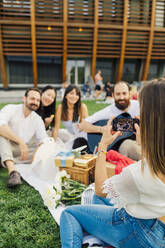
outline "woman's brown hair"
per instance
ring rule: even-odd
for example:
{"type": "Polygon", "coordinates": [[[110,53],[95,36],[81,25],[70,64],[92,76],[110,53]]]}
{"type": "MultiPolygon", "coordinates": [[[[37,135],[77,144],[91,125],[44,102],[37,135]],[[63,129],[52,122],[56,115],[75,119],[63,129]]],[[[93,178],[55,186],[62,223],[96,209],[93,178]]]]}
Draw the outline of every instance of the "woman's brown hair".
{"type": "Polygon", "coordinates": [[[81,96],[80,89],[74,85],[70,85],[66,88],[62,103],[62,114],[61,119],[65,121],[69,120],[68,119],[68,107],[67,102],[66,95],[74,89],[76,90],[76,93],[79,97],[78,101],[74,104],[74,108],[73,117],[72,121],[74,122],[78,121],[79,116],[81,111],[81,96]]]}
{"type": "Polygon", "coordinates": [[[140,92],[139,96],[140,106],[140,123],[141,143],[143,163],[144,165],[144,159],[145,157],[149,165],[151,171],[153,175],[157,175],[161,173],[161,174],[165,175],[165,79],[159,79],[157,80],[153,80],[148,83],[146,83],[140,92]]]}

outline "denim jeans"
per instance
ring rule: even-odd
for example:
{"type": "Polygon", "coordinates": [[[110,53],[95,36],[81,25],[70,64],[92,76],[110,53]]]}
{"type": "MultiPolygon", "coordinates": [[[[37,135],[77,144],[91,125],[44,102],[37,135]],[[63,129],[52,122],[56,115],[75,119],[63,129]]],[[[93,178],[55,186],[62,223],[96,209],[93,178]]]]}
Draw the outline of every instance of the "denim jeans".
{"type": "Polygon", "coordinates": [[[135,218],[131,216],[126,212],[124,208],[120,210],[115,209],[111,206],[105,205],[100,205],[94,204],[92,205],[79,205],[71,206],[66,209],[62,213],[60,221],[60,234],[61,238],[62,248],[81,248],[82,246],[83,232],[84,230],[90,234],[93,235],[108,244],[113,246],[117,248],[165,248],[165,225],[160,221],[156,219],[152,219],[148,220],[135,218]]]}

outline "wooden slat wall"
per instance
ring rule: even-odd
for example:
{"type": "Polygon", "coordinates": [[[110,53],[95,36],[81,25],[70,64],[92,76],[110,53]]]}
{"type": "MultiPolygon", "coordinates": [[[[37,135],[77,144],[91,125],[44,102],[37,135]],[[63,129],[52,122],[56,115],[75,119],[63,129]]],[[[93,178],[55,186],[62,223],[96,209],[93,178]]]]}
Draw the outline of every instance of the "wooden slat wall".
{"type": "MultiPolygon", "coordinates": [[[[66,79],[66,66],[67,58],[92,58],[92,75],[94,75],[97,58],[115,58],[120,59],[117,78],[121,78],[124,59],[142,59],[146,61],[144,68],[143,79],[147,77],[150,60],[159,59],[165,60],[165,0],[137,0],[127,1],[127,8],[126,1],[120,0],[62,0],[6,0],[4,1],[0,0],[0,7],[1,43],[1,61],[5,61],[5,56],[33,56],[33,67],[35,64],[35,59],[39,56],[59,56],[63,57],[63,80],[66,79]],[[31,11],[31,3],[34,3],[34,17],[32,26],[31,11]],[[124,24],[127,18],[127,25],[124,24]]],[[[7,82],[4,74],[7,68],[3,69],[1,64],[1,71],[3,84],[6,88],[7,82]]],[[[37,68],[35,65],[34,76],[34,82],[37,81],[37,68]]]]}
{"type": "Polygon", "coordinates": [[[147,80],[148,72],[151,59],[152,49],[154,34],[155,17],[156,11],[156,0],[152,0],[151,18],[151,22],[149,39],[148,48],[146,59],[143,72],[142,80],[147,80]]]}
{"type": "Polygon", "coordinates": [[[122,77],[123,69],[125,55],[126,39],[127,32],[128,18],[128,5],[129,1],[127,0],[125,0],[124,3],[124,7],[123,22],[123,26],[122,41],[121,48],[120,61],[118,69],[117,81],[120,81],[122,77]]]}
{"type": "Polygon", "coordinates": [[[98,46],[97,57],[103,58],[101,57],[110,58],[120,58],[120,53],[122,37],[122,30],[118,29],[100,28],[99,27],[98,40],[98,46]]]}
{"type": "Polygon", "coordinates": [[[55,21],[62,22],[63,20],[63,1],[59,0],[35,0],[36,10],[36,21],[55,21]]]}
{"type": "Polygon", "coordinates": [[[26,20],[30,20],[30,0],[25,0],[27,1],[22,0],[18,1],[19,0],[4,0],[6,1],[1,0],[0,3],[0,14],[1,18],[3,18],[9,20],[26,20]]]}
{"type": "Polygon", "coordinates": [[[2,31],[3,49],[4,55],[12,55],[23,56],[30,55],[32,54],[31,37],[31,29],[30,25],[24,25],[18,24],[20,25],[12,24],[12,21],[11,24],[3,24],[2,27],[2,31]]]}
{"type": "Polygon", "coordinates": [[[118,0],[117,0],[114,0],[110,1],[99,1],[99,23],[106,24],[114,24],[114,23],[118,24],[122,24],[123,22],[124,3],[124,1],[118,0]]]}
{"type": "Polygon", "coordinates": [[[94,6],[95,0],[90,1],[88,0],[79,0],[73,1],[75,0],[69,0],[68,3],[68,22],[77,23],[82,23],[80,24],[89,23],[93,23],[94,17],[94,6]]]}
{"type": "Polygon", "coordinates": [[[79,31],[79,27],[68,27],[68,57],[92,57],[93,35],[93,30],[92,28],[82,27],[82,31],[79,31]]]}
{"type": "Polygon", "coordinates": [[[0,24],[0,69],[2,73],[2,81],[5,88],[9,87],[8,86],[7,74],[5,64],[5,59],[3,54],[3,50],[2,35],[2,28],[0,24]]]}
{"type": "Polygon", "coordinates": [[[125,58],[130,58],[132,59],[136,57],[138,59],[145,59],[146,57],[148,46],[149,36],[149,32],[147,31],[131,30],[127,30],[127,38],[125,54],[125,58]]]}
{"type": "Polygon", "coordinates": [[[49,26],[45,25],[36,25],[36,42],[37,52],[37,56],[62,56],[63,50],[63,31],[62,27],[49,26]]]}
{"type": "Polygon", "coordinates": [[[129,1],[128,6],[128,23],[131,25],[146,26],[150,26],[151,18],[151,6],[152,2],[151,0],[147,0],[143,1],[141,0],[137,0],[139,1],[129,1]]]}
{"type": "Polygon", "coordinates": [[[154,34],[153,46],[152,50],[151,59],[164,59],[165,57],[165,30],[163,33],[161,32],[156,31],[154,34]]]}
{"type": "Polygon", "coordinates": [[[32,50],[33,66],[33,83],[36,88],[37,86],[37,61],[36,46],[36,32],[35,17],[35,2],[32,0],[31,1],[31,36],[32,46],[32,50]]]}

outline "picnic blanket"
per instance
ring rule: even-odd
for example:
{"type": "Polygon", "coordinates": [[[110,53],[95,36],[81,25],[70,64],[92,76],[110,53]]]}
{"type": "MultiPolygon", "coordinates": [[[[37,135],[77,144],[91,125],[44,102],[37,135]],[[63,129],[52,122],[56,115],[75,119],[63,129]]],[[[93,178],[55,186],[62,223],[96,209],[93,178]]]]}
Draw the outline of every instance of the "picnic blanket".
{"type": "MultiPolygon", "coordinates": [[[[69,151],[71,146],[70,147],[71,142],[64,144],[59,140],[58,139],[56,143],[52,138],[48,138],[39,148],[36,153],[33,161],[32,164],[17,164],[17,169],[20,173],[23,179],[31,186],[40,193],[40,194],[43,200],[44,199],[44,195],[47,185],[54,182],[54,179],[58,169],[55,165],[54,159],[57,154],[62,151],[69,151]]],[[[58,225],[59,225],[60,221],[60,216],[62,212],[65,208],[65,206],[58,206],[57,208],[53,208],[49,207],[48,208],[51,214],[58,225]]],[[[90,248],[93,244],[98,244],[99,246],[103,244],[103,242],[93,236],[86,234],[84,234],[83,244],[84,243],[88,243],[90,248]]],[[[85,192],[82,200],[82,204],[91,204],[94,191],[93,186],[90,186],[86,192],[85,192]]]]}

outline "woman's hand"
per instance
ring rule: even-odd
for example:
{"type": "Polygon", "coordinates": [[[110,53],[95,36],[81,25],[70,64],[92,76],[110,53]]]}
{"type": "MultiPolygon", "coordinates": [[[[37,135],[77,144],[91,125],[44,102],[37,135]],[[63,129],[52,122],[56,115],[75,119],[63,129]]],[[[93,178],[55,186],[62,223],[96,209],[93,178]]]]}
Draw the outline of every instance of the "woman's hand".
{"type": "MultiPolygon", "coordinates": [[[[136,133],[135,132],[136,136],[136,141],[138,145],[141,145],[140,136],[140,128],[138,124],[136,122],[134,126],[135,127],[136,133]]],[[[134,117],[140,120],[141,119],[137,116],[134,117]]]]}
{"type": "Polygon", "coordinates": [[[140,136],[140,128],[138,124],[136,122],[135,126],[136,132],[136,141],[138,145],[141,145],[140,136]]]}
{"type": "Polygon", "coordinates": [[[105,128],[101,130],[103,130],[102,133],[103,134],[100,142],[101,143],[107,146],[113,143],[113,142],[116,138],[122,134],[122,132],[120,131],[114,132],[112,129],[111,123],[113,119],[112,117],[107,123],[107,125],[103,127],[105,128]]]}
{"type": "Polygon", "coordinates": [[[53,113],[50,117],[45,118],[45,127],[47,128],[50,124],[52,121],[54,117],[53,113]]]}

